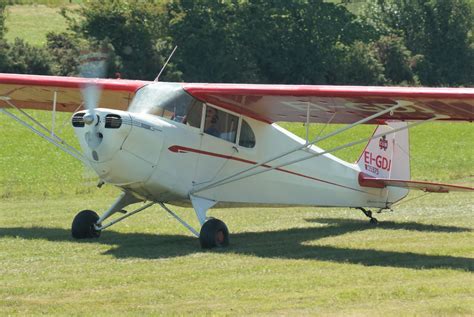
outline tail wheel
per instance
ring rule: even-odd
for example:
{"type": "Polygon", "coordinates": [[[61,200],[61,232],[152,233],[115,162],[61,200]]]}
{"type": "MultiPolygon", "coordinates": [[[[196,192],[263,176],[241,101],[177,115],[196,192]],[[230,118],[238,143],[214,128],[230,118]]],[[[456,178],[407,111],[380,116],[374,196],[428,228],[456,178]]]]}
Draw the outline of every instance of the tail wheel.
{"type": "Polygon", "coordinates": [[[72,237],[76,239],[98,238],[101,232],[95,229],[95,225],[99,219],[99,216],[94,211],[88,210],[83,210],[76,215],[72,223],[71,231],[72,233],[72,237]]]}
{"type": "Polygon", "coordinates": [[[229,245],[229,232],[227,227],[224,222],[218,219],[210,218],[203,225],[201,229],[199,238],[202,249],[209,249],[217,247],[225,247],[229,245]]]}

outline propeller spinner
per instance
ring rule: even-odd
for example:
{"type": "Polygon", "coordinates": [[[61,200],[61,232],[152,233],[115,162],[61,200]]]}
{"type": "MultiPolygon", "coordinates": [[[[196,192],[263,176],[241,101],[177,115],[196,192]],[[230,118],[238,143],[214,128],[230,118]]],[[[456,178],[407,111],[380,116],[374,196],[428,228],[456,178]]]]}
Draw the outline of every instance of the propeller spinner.
{"type": "Polygon", "coordinates": [[[90,131],[85,134],[86,142],[93,151],[99,146],[102,141],[103,135],[98,130],[100,119],[95,110],[97,107],[100,99],[101,91],[101,87],[94,79],[100,78],[105,75],[107,54],[104,52],[83,52],[80,65],[80,76],[86,78],[91,78],[81,89],[85,107],[87,111],[83,118],[86,125],[90,127],[90,131]]]}

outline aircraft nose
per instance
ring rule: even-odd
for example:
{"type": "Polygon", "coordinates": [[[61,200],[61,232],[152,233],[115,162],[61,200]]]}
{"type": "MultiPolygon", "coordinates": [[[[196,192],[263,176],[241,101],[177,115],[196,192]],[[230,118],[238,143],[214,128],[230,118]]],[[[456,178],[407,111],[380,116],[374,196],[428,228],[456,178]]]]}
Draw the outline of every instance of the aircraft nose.
{"type": "Polygon", "coordinates": [[[93,150],[93,156],[96,161],[97,153],[94,151],[101,145],[103,138],[103,134],[100,130],[104,127],[101,123],[101,118],[99,114],[92,110],[88,110],[84,115],[82,119],[85,125],[86,132],[84,137],[86,142],[91,150],[93,150]]]}
{"type": "Polygon", "coordinates": [[[72,124],[74,128],[85,154],[91,159],[96,162],[103,161],[110,159],[115,152],[119,150],[122,143],[130,131],[130,125],[126,124],[131,119],[127,118],[128,114],[117,111],[109,111],[109,109],[97,109],[93,111],[88,110],[79,112],[74,115],[72,119],[72,124]]]}

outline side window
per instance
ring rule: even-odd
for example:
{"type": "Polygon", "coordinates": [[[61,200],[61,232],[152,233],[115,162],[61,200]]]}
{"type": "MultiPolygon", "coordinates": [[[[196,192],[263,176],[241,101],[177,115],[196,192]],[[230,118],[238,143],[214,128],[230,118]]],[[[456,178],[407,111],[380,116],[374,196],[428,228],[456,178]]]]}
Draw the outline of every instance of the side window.
{"type": "Polygon", "coordinates": [[[239,145],[243,147],[252,148],[254,147],[256,142],[255,139],[255,135],[249,124],[244,120],[242,120],[242,124],[241,128],[239,141],[239,145]]]}
{"type": "Polygon", "coordinates": [[[204,131],[205,133],[225,140],[233,143],[236,141],[236,137],[238,122],[238,117],[215,108],[210,106],[206,106],[206,113],[204,127],[204,131]]]}
{"type": "Polygon", "coordinates": [[[190,107],[187,114],[184,118],[182,122],[188,125],[193,127],[200,128],[202,113],[203,104],[199,101],[195,100],[195,101],[190,107]]]}

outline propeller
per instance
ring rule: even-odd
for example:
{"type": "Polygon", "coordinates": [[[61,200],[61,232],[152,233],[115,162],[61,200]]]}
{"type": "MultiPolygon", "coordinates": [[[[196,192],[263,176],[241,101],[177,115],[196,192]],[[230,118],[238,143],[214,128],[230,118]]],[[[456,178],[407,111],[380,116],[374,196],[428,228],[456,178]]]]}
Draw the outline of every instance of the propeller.
{"type": "Polygon", "coordinates": [[[87,143],[92,150],[94,156],[94,150],[99,146],[102,141],[102,134],[98,131],[98,127],[100,119],[95,110],[97,108],[100,98],[101,92],[101,88],[96,79],[103,77],[105,75],[107,55],[104,51],[90,51],[86,52],[82,52],[80,59],[80,75],[81,77],[90,79],[81,87],[81,91],[85,107],[87,111],[83,118],[85,124],[91,128],[85,135],[87,143]]]}

